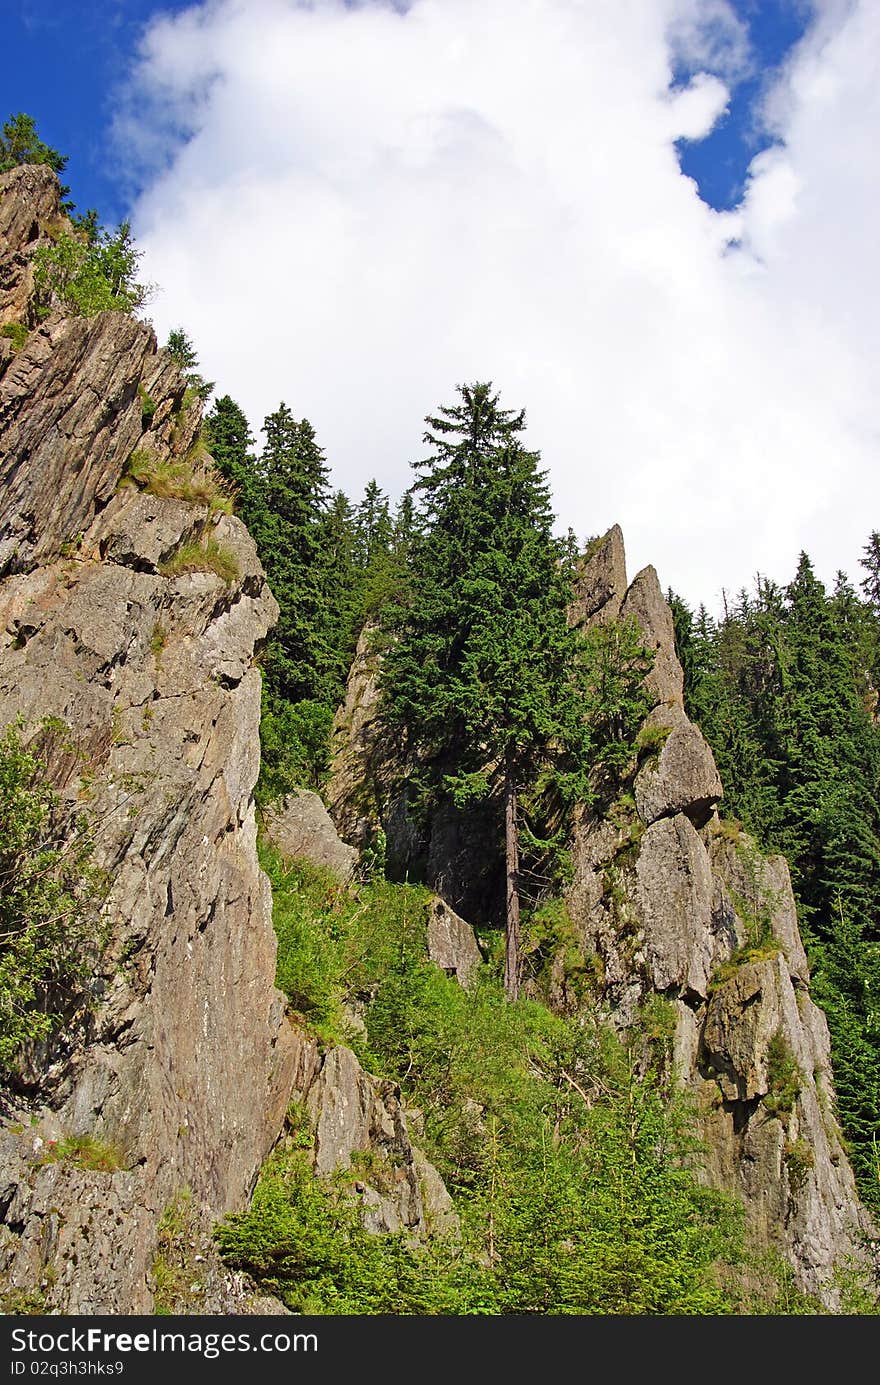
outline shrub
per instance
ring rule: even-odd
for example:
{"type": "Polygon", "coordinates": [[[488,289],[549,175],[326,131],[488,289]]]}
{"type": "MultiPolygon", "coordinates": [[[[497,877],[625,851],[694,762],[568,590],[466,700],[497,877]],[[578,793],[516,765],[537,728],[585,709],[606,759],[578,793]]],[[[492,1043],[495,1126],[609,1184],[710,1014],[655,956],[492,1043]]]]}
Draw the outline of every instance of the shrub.
{"type": "Polygon", "coordinates": [[[672,728],[668,726],[655,724],[644,724],[638,732],[635,741],[635,748],[640,757],[659,753],[669,737],[672,728]]]}
{"type": "Polygon", "coordinates": [[[76,1005],[86,1003],[87,984],[98,953],[99,877],[90,865],[88,830],[84,821],[65,834],[60,824],[59,799],[45,781],[46,765],[23,743],[21,723],[7,727],[0,739],[0,1070],[13,1064],[25,1044],[50,1037],[76,1005]]]}
{"type": "Polygon", "coordinates": [[[156,412],[157,406],[155,401],[146,390],[143,385],[138,385],[138,397],[141,403],[141,411],[142,427],[145,431],[149,427],[156,412]]]}
{"type": "Polygon", "coordinates": [[[135,280],[140,255],[131,238],[129,223],[123,223],[114,235],[103,230],[90,242],[88,238],[62,231],[51,244],[38,246],[33,256],[36,317],[45,317],[55,304],[79,316],[90,317],[102,311],[132,311],[144,305],[149,299],[150,289],[135,280]]]}
{"type": "Polygon", "coordinates": [[[332,708],[317,700],[307,699],[294,703],[274,698],[264,680],[263,689],[263,708],[260,728],[261,746],[261,770],[257,790],[258,802],[267,803],[279,798],[296,787],[319,788],[326,779],[330,761],[330,739],[334,715],[332,708]]]}
{"type": "Polygon", "coordinates": [[[769,1114],[780,1118],[790,1116],[802,1086],[802,1076],[793,1052],[781,1031],[777,1030],[769,1041],[767,1055],[768,1091],[763,1100],[764,1108],[769,1114]]]}
{"type": "Polygon", "coordinates": [[[17,322],[10,322],[0,327],[0,336],[8,338],[12,341],[12,348],[14,353],[20,352],[25,345],[29,335],[28,329],[23,323],[17,322]]]}

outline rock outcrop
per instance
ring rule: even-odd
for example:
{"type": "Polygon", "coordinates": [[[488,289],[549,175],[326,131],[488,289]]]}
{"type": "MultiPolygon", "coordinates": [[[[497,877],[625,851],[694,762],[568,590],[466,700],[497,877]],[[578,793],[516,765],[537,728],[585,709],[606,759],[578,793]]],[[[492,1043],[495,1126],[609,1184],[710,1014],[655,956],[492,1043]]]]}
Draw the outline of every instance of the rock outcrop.
{"type": "Polygon", "coordinates": [[[360,637],[347,682],[345,699],[333,722],[331,773],[324,794],[330,815],[343,840],[363,850],[383,839],[388,875],[393,879],[422,879],[467,919],[481,925],[491,916],[503,889],[503,864],[494,845],[497,835],[496,810],[479,805],[462,812],[449,803],[436,810],[426,822],[413,813],[411,778],[413,768],[397,740],[383,724],[379,711],[379,657],[374,648],[375,628],[367,624],[360,637]]]}
{"type": "MultiPolygon", "coordinates": [[[[0,726],[22,718],[24,735],[38,745],[69,816],[86,816],[94,840],[93,859],[110,884],[102,909],[108,942],[91,984],[94,1007],[20,1077],[0,1134],[0,1284],[10,1293],[43,1287],[49,1309],[78,1313],[149,1312],[162,1210],[186,1188],[203,1223],[245,1206],[260,1166],[283,1122],[293,1073],[293,1045],[274,980],[275,945],[268,884],[258,867],[252,792],[259,768],[260,675],[253,656],[278,615],[249,536],[239,521],[204,504],[146,493],[125,482],[125,465],[137,447],[162,462],[188,459],[199,419],[186,402],[186,382],[147,326],[123,314],[104,313],[90,319],[51,317],[0,371],[0,726]],[[115,1153],[108,1172],[79,1167],[69,1154],[71,1138],[97,1140],[115,1153]]],[[[51,214],[44,172],[25,169],[3,183],[4,284],[25,273],[34,230],[51,214]]]]}
{"type": "Polygon", "coordinates": [[[409,1125],[417,1115],[402,1108],[400,1090],[392,1081],[377,1079],[365,1072],[355,1054],[344,1046],[334,1046],[322,1054],[316,1042],[294,1029],[296,1052],[294,1096],[304,1106],[314,1136],[312,1159],[316,1175],[325,1176],[353,1169],[351,1188],[359,1200],[364,1227],[374,1233],[407,1230],[414,1234],[456,1234],[459,1224],[450,1197],[437,1170],[410,1138],[409,1125]]]}
{"type": "Polygon", "coordinates": [[[675,653],[671,615],[652,567],[640,573],[629,588],[610,591],[605,607],[595,605],[595,591],[608,591],[608,549],[621,545],[614,530],[583,566],[580,580],[587,594],[574,608],[591,611],[584,623],[634,616],[655,658],[646,682],[655,704],[639,736],[648,753],[635,771],[631,798],[625,795],[602,816],[584,814],[576,834],[573,881],[566,900],[584,952],[600,960],[601,997],[617,1025],[629,1026],[646,997],[659,993],[673,1006],[676,1022],[674,1060],[681,1079],[694,1095],[706,1150],[706,1175],[715,1185],[741,1194],[755,1244],[780,1250],[790,1260],[801,1288],[835,1306],[834,1271],[848,1256],[860,1256],[861,1236],[870,1226],[858,1197],[836,1118],[827,1023],[808,993],[809,976],[787,864],[780,856],[762,857],[753,841],[737,825],[720,821],[715,807],[723,791],[709,746],[683,710],[683,675],[675,653]]]}
{"type": "MultiPolygon", "coordinates": [[[[18,166],[0,175],[0,326],[12,322],[23,322],[26,317],[33,287],[33,272],[32,259],[34,250],[45,238],[48,232],[66,224],[60,210],[58,181],[51,169],[46,164],[18,166]]],[[[10,343],[0,338],[0,347],[5,346],[7,357],[12,355],[10,343]]]]}
{"type": "Polygon", "coordinates": [[[352,880],[358,863],[358,851],[342,841],[319,795],[307,790],[297,790],[285,796],[279,805],[268,807],[262,814],[264,831],[267,837],[286,858],[302,857],[327,870],[345,885],[352,880]]]}
{"type": "Polygon", "coordinates": [[[435,896],[430,905],[427,927],[428,958],[467,988],[472,984],[476,970],[484,959],[471,926],[451,909],[440,896],[435,896]]]}

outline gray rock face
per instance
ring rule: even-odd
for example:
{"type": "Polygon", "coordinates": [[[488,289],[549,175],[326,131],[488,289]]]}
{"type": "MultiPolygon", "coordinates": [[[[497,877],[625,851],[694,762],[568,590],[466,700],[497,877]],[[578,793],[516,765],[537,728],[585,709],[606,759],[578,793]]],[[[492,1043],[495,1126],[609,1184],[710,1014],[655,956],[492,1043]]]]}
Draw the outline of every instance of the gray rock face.
{"type": "Polygon", "coordinates": [[[33,284],[31,258],[36,245],[45,240],[47,226],[62,223],[58,180],[47,165],[23,165],[0,174],[0,324],[24,319],[33,284]]]}
{"type": "Polygon", "coordinates": [[[440,898],[435,896],[430,905],[427,928],[428,958],[453,976],[467,989],[472,982],[476,971],[483,959],[472,928],[466,921],[461,918],[440,898]]]}
{"type": "Polygon", "coordinates": [[[835,1308],[834,1268],[848,1256],[861,1256],[860,1237],[870,1224],[859,1201],[836,1121],[827,1024],[807,993],[809,974],[786,862],[780,856],[761,857],[752,840],[735,825],[719,823],[713,808],[723,791],[710,748],[682,709],[682,672],[674,651],[672,619],[652,567],[639,574],[617,608],[622,619],[634,615],[656,657],[648,682],[656,703],[641,732],[648,753],[637,772],[629,801],[625,793],[607,818],[584,812],[576,828],[573,878],[566,900],[585,952],[598,956],[604,999],[620,1029],[633,1023],[641,1002],[654,991],[666,996],[676,1011],[673,1061],[681,1079],[695,1094],[709,1180],[742,1196],[752,1237],[760,1247],[776,1246],[787,1257],[802,1288],[835,1308]],[[781,1093],[780,1056],[790,1055],[797,1075],[790,1105],[781,1093]]]}
{"type": "Polygon", "coordinates": [[[253,655],[278,615],[249,536],[239,521],[181,501],[116,489],[134,444],[149,446],[160,457],[183,456],[199,420],[179,413],[184,383],[146,326],[117,313],[86,320],[60,319],[40,329],[0,380],[0,554],[0,726],[22,716],[30,733],[49,715],[70,729],[41,736],[50,773],[70,812],[86,812],[93,827],[95,864],[106,871],[110,887],[104,906],[109,945],[94,981],[100,1001],[86,1028],[73,1029],[31,1076],[22,1122],[35,1137],[91,1136],[117,1148],[124,1167],[112,1175],[37,1163],[27,1151],[9,1150],[0,1281],[17,1289],[47,1279],[49,1307],[65,1312],[149,1312],[160,1213],[184,1186],[206,1219],[244,1207],[262,1160],[281,1128],[292,1076],[293,1048],[274,980],[275,945],[268,885],[258,866],[252,790],[258,773],[260,682],[253,655]],[[210,538],[224,547],[240,574],[228,584],[211,569],[164,576],[160,564],[179,545],[210,538]],[[157,407],[145,431],[137,385],[149,390],[157,407]]]}
{"type": "Polygon", "coordinates": [[[716,955],[715,942],[711,927],[713,892],[713,882],[706,852],[690,821],[681,814],[654,822],[644,834],[636,866],[635,905],[644,929],[644,951],[654,987],[661,992],[672,988],[698,996],[705,996],[716,955]]]}
{"type": "Polygon", "coordinates": [[[704,825],[723,792],[713,755],[700,730],[687,717],[681,707],[662,704],[653,710],[645,722],[643,734],[659,737],[668,732],[656,755],[650,756],[637,775],[634,788],[637,809],[641,818],[649,824],[661,817],[684,812],[698,827],[704,825]]]}
{"type": "Polygon", "coordinates": [[[646,647],[654,652],[654,665],[644,681],[656,702],[683,707],[683,673],[674,648],[674,630],[671,611],[662,593],[656,570],[649,565],[636,576],[626,593],[620,611],[621,620],[633,616],[642,630],[646,647]]]}
{"type": "Polygon", "coordinates": [[[424,1154],[412,1144],[398,1086],[387,1080],[380,1081],[364,1071],[352,1050],[339,1045],[320,1055],[315,1042],[293,1030],[297,1051],[294,1093],[307,1109],[314,1134],[313,1160],[316,1173],[325,1176],[355,1167],[354,1189],[360,1200],[365,1229],[375,1233],[398,1231],[405,1228],[417,1234],[435,1230],[454,1235],[459,1223],[443,1181],[424,1154]]]}
{"type": "Polygon", "coordinates": [[[576,568],[573,598],[569,611],[569,619],[573,625],[586,626],[595,622],[606,623],[617,618],[627,585],[623,535],[619,525],[614,525],[605,535],[593,542],[576,568]]]}
{"type": "Polygon", "coordinates": [[[376,628],[368,624],[361,633],[347,681],[345,699],[334,720],[332,736],[333,757],[325,797],[330,814],[342,838],[360,848],[367,846],[380,824],[380,789],[375,780],[385,757],[377,751],[379,689],[378,684],[378,659],[371,646],[376,628]]]}
{"type": "Polygon", "coordinates": [[[353,877],[358,861],[358,850],[342,842],[320,797],[315,793],[305,790],[299,790],[287,795],[279,806],[267,809],[263,816],[266,835],[287,859],[305,857],[314,864],[329,870],[341,883],[348,883],[353,877]]]}
{"type": "Polygon", "coordinates": [[[858,1203],[854,1181],[835,1120],[828,1029],[823,1017],[803,990],[796,990],[783,953],[739,967],[712,995],[704,1020],[701,1068],[706,1080],[693,1083],[702,1101],[715,1178],[743,1195],[752,1223],[766,1243],[784,1243],[804,1288],[836,1307],[836,1292],[829,1282],[829,1271],[840,1257],[853,1253],[870,1222],[858,1203]],[[713,1088],[724,1097],[720,1104],[712,1098],[713,1088]]]}
{"type": "Polygon", "coordinates": [[[760,926],[762,916],[772,920],[772,931],[780,943],[792,977],[806,985],[809,981],[809,967],[798,928],[796,907],[788,864],[782,855],[762,856],[752,838],[740,831],[736,842],[718,833],[711,835],[708,842],[713,873],[727,894],[739,902],[740,912],[747,914],[760,926]]]}

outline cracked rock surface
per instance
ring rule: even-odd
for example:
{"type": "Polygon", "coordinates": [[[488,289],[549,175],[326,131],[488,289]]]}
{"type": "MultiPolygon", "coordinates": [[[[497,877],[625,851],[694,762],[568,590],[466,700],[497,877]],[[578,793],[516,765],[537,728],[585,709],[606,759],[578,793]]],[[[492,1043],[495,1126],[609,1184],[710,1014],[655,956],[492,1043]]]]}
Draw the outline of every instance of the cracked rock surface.
{"type": "MultiPolygon", "coordinates": [[[[38,740],[69,818],[85,814],[94,838],[94,863],[105,872],[110,887],[103,910],[110,943],[93,980],[96,1008],[22,1074],[0,1134],[0,1285],[12,1291],[43,1285],[49,1312],[150,1312],[159,1218],[170,1201],[187,1188],[204,1223],[245,1206],[263,1158],[280,1131],[293,1078],[293,1042],[274,983],[275,947],[268,883],[257,865],[253,790],[259,767],[260,674],[253,659],[278,614],[250,537],[237,519],[182,500],[143,493],[122,482],[125,464],[136,447],[165,460],[186,457],[199,424],[198,412],[185,407],[186,382],[146,325],[122,313],[103,313],[91,319],[54,317],[31,332],[22,350],[0,365],[0,726],[21,717],[29,737],[48,716],[59,720],[38,740]],[[106,1174],[42,1160],[49,1142],[86,1134],[114,1147],[122,1168],[106,1174]],[[233,560],[238,575],[228,583],[209,568],[168,576],[162,567],[181,547],[211,539],[233,560]]],[[[32,228],[51,212],[44,177],[5,178],[0,246],[10,283],[26,262],[32,228]]],[[[207,1311],[225,1311],[221,1292],[207,1311]]]]}

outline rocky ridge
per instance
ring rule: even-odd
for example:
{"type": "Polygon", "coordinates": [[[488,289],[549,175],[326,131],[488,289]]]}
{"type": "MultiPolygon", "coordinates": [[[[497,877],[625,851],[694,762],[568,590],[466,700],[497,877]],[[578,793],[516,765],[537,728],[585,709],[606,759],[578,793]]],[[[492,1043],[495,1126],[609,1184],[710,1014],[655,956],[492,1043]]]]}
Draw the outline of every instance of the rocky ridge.
{"type": "Polygon", "coordinates": [[[671,613],[653,568],[646,568],[626,587],[623,537],[616,526],[598,542],[582,569],[574,609],[583,624],[633,615],[656,658],[646,682],[654,703],[645,723],[653,749],[639,764],[629,800],[625,795],[602,816],[583,815],[574,847],[575,876],[566,901],[586,955],[595,959],[601,997],[618,1025],[627,1026],[646,997],[658,993],[675,1009],[674,1059],[681,1078],[694,1095],[706,1150],[706,1174],[713,1184],[741,1194],[755,1243],[784,1252],[802,1289],[834,1305],[833,1270],[849,1256],[858,1256],[869,1221],[859,1202],[836,1117],[828,1029],[824,1016],[809,996],[809,976],[787,864],[782,856],[763,856],[739,825],[722,821],[716,809],[723,790],[709,745],[683,709],[683,675],[675,653],[671,613]]]}

